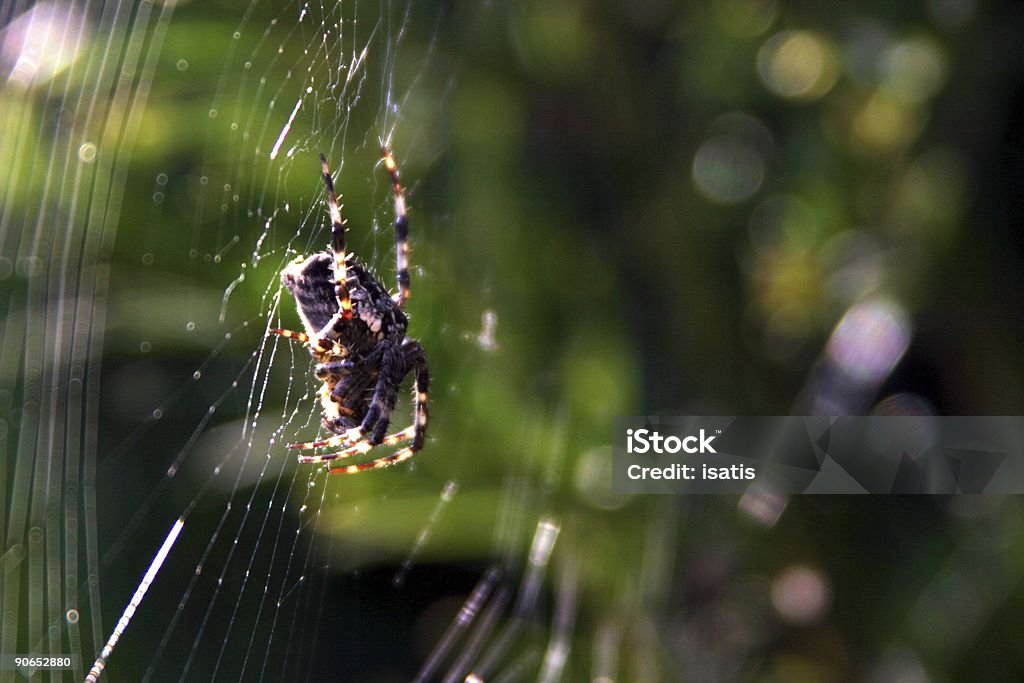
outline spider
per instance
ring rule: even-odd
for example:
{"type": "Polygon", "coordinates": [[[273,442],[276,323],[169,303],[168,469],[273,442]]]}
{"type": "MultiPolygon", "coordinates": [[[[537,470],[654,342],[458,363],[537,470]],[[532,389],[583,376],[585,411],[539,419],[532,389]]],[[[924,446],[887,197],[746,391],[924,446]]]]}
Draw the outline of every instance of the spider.
{"type": "Polygon", "coordinates": [[[424,445],[427,424],[429,375],[426,354],[418,341],[406,337],[408,319],[403,309],[410,295],[408,225],[405,197],[396,163],[389,149],[383,148],[383,164],[390,177],[394,202],[398,292],[393,296],[353,254],[346,252],[346,228],[325,155],[319,155],[331,228],[331,249],[296,259],[282,271],[282,282],[294,298],[305,332],[271,328],[270,332],[306,344],[315,362],[314,376],[323,383],[319,390],[323,426],[334,435],[324,439],[287,445],[292,449],[342,448],[331,453],[299,456],[299,463],[324,463],[331,474],[351,474],[395,465],[413,457],[424,445]],[[410,427],[390,435],[386,434],[402,382],[410,372],[414,373],[414,422],[410,427]],[[388,455],[366,462],[344,466],[332,466],[332,462],[366,453],[378,446],[389,446],[412,440],[409,445],[388,455]]]}

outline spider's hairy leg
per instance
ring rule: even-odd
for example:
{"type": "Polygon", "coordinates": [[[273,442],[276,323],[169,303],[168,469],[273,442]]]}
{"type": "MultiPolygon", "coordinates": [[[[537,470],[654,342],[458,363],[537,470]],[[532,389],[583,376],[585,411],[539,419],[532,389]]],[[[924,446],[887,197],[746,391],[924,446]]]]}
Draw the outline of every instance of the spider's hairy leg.
{"type": "Polygon", "coordinates": [[[340,344],[321,337],[310,338],[307,334],[290,330],[277,328],[270,328],[269,333],[295,340],[301,343],[317,349],[323,352],[331,353],[335,355],[343,356],[347,354],[346,349],[340,344]]]}
{"type": "MultiPolygon", "coordinates": [[[[415,421],[413,425],[383,440],[382,445],[390,445],[397,442],[392,439],[401,435],[413,439],[411,444],[391,454],[365,463],[329,468],[329,473],[333,475],[356,474],[362,472],[396,465],[412,458],[424,445],[428,420],[429,376],[426,357],[421,345],[413,340],[406,340],[402,347],[406,371],[415,367],[415,421]]],[[[369,441],[362,441],[330,458],[332,460],[367,452],[372,448],[369,441]]],[[[300,458],[300,462],[325,462],[327,458],[319,459],[315,456],[307,456],[306,461],[300,458]]]]}
{"type": "Polygon", "coordinates": [[[391,454],[365,463],[361,463],[342,467],[333,467],[328,470],[331,475],[356,474],[365,471],[393,466],[412,458],[419,450],[410,445],[391,454]]]}
{"type": "Polygon", "coordinates": [[[378,445],[385,436],[396,401],[400,385],[408,371],[400,348],[390,344],[386,345],[382,344],[380,348],[380,361],[378,378],[369,408],[357,431],[363,434],[370,432],[369,444],[378,445]]]}
{"type": "MultiPolygon", "coordinates": [[[[347,430],[346,432],[323,439],[312,441],[286,444],[288,449],[295,450],[311,450],[321,448],[345,446],[347,447],[360,441],[361,437],[357,434],[352,434],[353,430],[347,430]]],[[[331,423],[325,418],[322,422],[326,428],[331,429],[331,423]]]]}
{"type": "Polygon", "coordinates": [[[330,391],[331,400],[346,406],[356,403],[373,381],[372,377],[369,377],[357,373],[349,375],[340,381],[338,381],[330,391]]]}
{"type": "Polygon", "coordinates": [[[329,214],[331,222],[332,249],[334,261],[335,285],[341,319],[348,320],[352,318],[352,304],[349,296],[347,275],[345,223],[337,198],[329,167],[325,156],[321,152],[320,157],[322,174],[329,214]]]}
{"type": "Polygon", "coordinates": [[[329,376],[351,371],[355,367],[355,363],[350,360],[339,360],[322,363],[319,363],[315,366],[314,373],[318,379],[323,379],[329,376]]]}
{"type": "MultiPolygon", "coordinates": [[[[369,452],[374,446],[367,441],[361,441],[338,452],[318,455],[306,455],[298,456],[298,463],[303,464],[312,464],[329,462],[333,460],[343,459],[369,452]]],[[[382,439],[380,446],[391,446],[414,438],[415,428],[411,426],[401,431],[390,435],[382,439]]],[[[331,438],[318,443],[324,446],[337,445],[331,438]]]]}
{"type": "MultiPolygon", "coordinates": [[[[386,433],[397,397],[399,386],[407,371],[401,350],[389,341],[382,341],[372,352],[378,364],[377,379],[369,406],[359,426],[349,429],[342,437],[342,442],[354,443],[361,440],[370,432],[369,443],[371,447],[380,444],[386,433]]],[[[351,388],[347,382],[340,382],[332,392],[332,397],[340,402],[344,403],[346,394],[351,388]]],[[[362,390],[356,385],[357,390],[362,390]]]]}
{"type": "Polygon", "coordinates": [[[270,328],[269,333],[288,338],[293,339],[307,345],[310,341],[309,336],[304,333],[285,329],[274,328],[270,328]]]}
{"type": "Polygon", "coordinates": [[[430,378],[426,355],[421,345],[416,341],[407,339],[403,344],[406,367],[415,369],[414,388],[414,427],[416,431],[411,448],[418,450],[423,447],[429,418],[429,388],[430,378]]]}
{"type": "Polygon", "coordinates": [[[398,292],[393,299],[399,307],[404,307],[406,301],[410,295],[409,256],[410,249],[408,239],[409,229],[408,216],[404,189],[401,184],[399,170],[391,151],[386,147],[382,150],[384,166],[390,177],[394,199],[396,248],[396,270],[398,286],[398,292]]]}
{"type": "Polygon", "coordinates": [[[356,428],[347,428],[355,419],[355,411],[350,406],[354,396],[361,395],[365,390],[366,384],[362,377],[352,375],[332,386],[328,378],[319,378],[324,382],[319,391],[321,401],[324,406],[323,427],[334,434],[329,437],[312,441],[287,444],[288,448],[294,450],[307,450],[325,447],[349,446],[363,439],[363,433],[356,428]]]}
{"type": "MultiPolygon", "coordinates": [[[[328,470],[333,475],[352,474],[397,465],[415,456],[417,452],[423,448],[429,416],[428,410],[429,390],[429,373],[426,356],[421,345],[414,340],[406,340],[401,347],[401,376],[410,370],[415,370],[414,389],[415,393],[414,424],[399,432],[383,438],[378,445],[393,445],[405,440],[412,439],[412,444],[389,455],[367,462],[341,467],[333,467],[328,470]]],[[[362,440],[336,453],[298,457],[300,463],[323,463],[367,453],[375,447],[372,439],[362,440]]],[[[349,430],[348,434],[317,442],[312,442],[316,447],[343,443],[355,430],[349,430]]],[[[382,363],[382,377],[384,372],[382,363]]]]}
{"type": "MultiPolygon", "coordinates": [[[[314,441],[288,444],[287,447],[293,450],[310,450],[314,449],[341,446],[350,446],[358,441],[348,436],[350,431],[343,434],[335,435],[325,439],[314,441]]],[[[317,458],[321,456],[300,456],[300,462],[318,462],[317,458]],[[314,458],[314,460],[305,460],[302,458],[314,458]]],[[[365,443],[362,440],[357,443],[365,443]]],[[[372,449],[372,446],[367,447],[372,449]]]]}

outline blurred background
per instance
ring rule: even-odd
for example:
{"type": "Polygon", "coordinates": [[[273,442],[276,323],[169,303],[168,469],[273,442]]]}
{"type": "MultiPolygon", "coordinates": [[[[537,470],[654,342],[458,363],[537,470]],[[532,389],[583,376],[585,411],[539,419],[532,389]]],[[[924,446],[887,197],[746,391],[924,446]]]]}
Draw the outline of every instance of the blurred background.
{"type": "MultiPolygon", "coordinates": [[[[772,0],[618,3],[583,0],[511,3],[99,2],[0,2],[0,507],[3,653],[79,654],[78,667],[51,680],[82,680],[176,518],[186,521],[181,536],[110,658],[103,680],[426,680],[657,681],[1015,681],[1024,678],[1024,642],[1017,636],[1024,607],[1024,507],[1016,497],[785,497],[761,490],[738,497],[615,496],[610,490],[611,418],[624,415],[1020,415],[1024,401],[1024,210],[1024,7],[1015,2],[807,3],[772,0]],[[323,249],[329,240],[317,154],[326,153],[345,204],[351,249],[391,287],[394,249],[390,187],[379,161],[382,144],[393,148],[409,192],[413,260],[410,334],[426,347],[433,378],[428,446],[407,466],[346,478],[298,464],[283,444],[317,438],[320,417],[308,353],[266,330],[301,325],[278,274],[291,259],[323,249]]],[[[401,402],[392,425],[406,427],[412,407],[401,402]]]]}

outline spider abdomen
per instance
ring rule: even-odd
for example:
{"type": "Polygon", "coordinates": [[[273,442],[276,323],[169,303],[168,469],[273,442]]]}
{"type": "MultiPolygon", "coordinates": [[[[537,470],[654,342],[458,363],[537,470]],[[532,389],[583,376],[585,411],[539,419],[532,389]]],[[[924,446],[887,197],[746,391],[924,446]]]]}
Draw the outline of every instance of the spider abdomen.
{"type": "MultiPolygon", "coordinates": [[[[338,342],[356,356],[367,354],[380,341],[387,339],[400,344],[409,323],[405,314],[371,272],[350,255],[347,266],[348,293],[352,303],[352,319],[342,322],[338,342]]],[[[334,258],[329,252],[321,252],[304,259],[296,260],[282,272],[282,281],[295,299],[299,315],[309,337],[319,336],[338,312],[338,303],[334,278],[334,258]]]]}

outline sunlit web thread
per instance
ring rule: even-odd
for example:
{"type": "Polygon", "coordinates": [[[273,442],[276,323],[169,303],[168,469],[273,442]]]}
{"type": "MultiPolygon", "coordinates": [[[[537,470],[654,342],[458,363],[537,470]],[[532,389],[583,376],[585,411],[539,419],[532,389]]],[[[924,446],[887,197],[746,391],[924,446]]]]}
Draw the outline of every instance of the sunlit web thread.
{"type": "Polygon", "coordinates": [[[496,567],[491,567],[477,584],[465,602],[454,620],[445,632],[437,645],[414,679],[414,683],[424,683],[432,678],[434,673],[456,642],[471,624],[499,580],[502,572],[496,567]]]}
{"type": "MultiPolygon", "coordinates": [[[[271,503],[266,506],[263,523],[258,534],[258,539],[250,556],[249,563],[245,573],[245,580],[238,596],[228,629],[222,642],[221,651],[218,657],[218,666],[227,648],[230,635],[253,564],[256,560],[270,514],[280,486],[284,470],[280,470],[271,497],[271,503]]],[[[249,626],[250,635],[240,674],[243,678],[255,640],[259,623],[270,587],[270,576],[264,584],[259,606],[255,619],[249,626]]],[[[300,537],[301,525],[294,534],[287,567],[283,576],[280,594],[275,604],[273,624],[276,625],[277,617],[287,583],[292,561],[300,537]]],[[[273,538],[280,538],[283,531],[286,516],[285,512],[297,478],[298,470],[293,470],[291,484],[285,488],[286,494],[285,500],[281,505],[281,510],[276,533],[273,538]]],[[[276,351],[276,344],[272,351],[267,365],[268,370],[264,375],[264,388],[259,399],[261,405],[269,377],[269,368],[272,364],[276,351]]],[[[269,565],[273,567],[279,544],[273,543],[269,565]]],[[[306,504],[311,488],[304,487],[302,509],[306,509],[306,504]]],[[[259,477],[261,481],[271,458],[266,458],[259,477]]],[[[319,523],[322,500],[315,519],[315,523],[319,523]]],[[[272,625],[269,638],[273,638],[274,629],[272,625]]],[[[264,652],[269,653],[269,639],[264,652]]],[[[267,661],[265,655],[262,668],[265,669],[267,661]]],[[[325,495],[326,488],[323,488],[321,496],[325,495]]],[[[291,387],[287,389],[290,394],[291,387]]]]}
{"type": "Polygon", "coordinates": [[[552,632],[538,679],[538,683],[553,683],[561,679],[568,657],[571,645],[571,639],[575,622],[576,598],[579,579],[579,570],[577,561],[571,557],[562,564],[556,597],[555,611],[552,623],[552,632]]]}
{"type": "MultiPolygon", "coordinates": [[[[219,520],[211,535],[201,558],[194,569],[192,578],[179,603],[176,611],[162,637],[159,645],[142,680],[147,682],[156,670],[156,666],[171,637],[198,582],[203,575],[203,570],[214,548],[230,512],[232,508],[232,501],[228,500],[219,520]]],[[[207,418],[212,417],[213,409],[236,390],[240,379],[248,373],[248,369],[255,359],[257,368],[261,366],[264,351],[262,347],[250,355],[240,374],[236,376],[229,389],[223,393],[211,407],[207,414],[207,418]]],[[[183,516],[187,516],[198,504],[205,494],[212,486],[215,477],[211,477],[190,502],[183,516]]],[[[254,380],[247,405],[251,409],[256,404],[255,415],[259,414],[268,379],[264,376],[264,387],[259,396],[258,404],[254,399],[252,392],[259,383],[254,380]]],[[[233,491],[237,490],[239,479],[244,469],[244,465],[253,444],[251,436],[244,451],[243,463],[239,466],[233,491]]],[[[237,449],[232,448],[215,467],[215,475],[219,472],[225,463],[232,458],[237,449]]],[[[194,432],[189,444],[203,431],[205,421],[194,432]]],[[[187,670],[191,660],[186,660],[185,666],[187,670]]],[[[247,426],[249,418],[248,413],[244,421],[247,426]]],[[[228,332],[224,340],[231,338],[228,332]]],[[[184,455],[179,454],[178,463],[184,455]]],[[[212,611],[213,600],[210,607],[212,611]]]]}
{"type": "MultiPolygon", "coordinates": [[[[311,564],[315,559],[313,547],[319,537],[317,532],[323,516],[323,510],[328,486],[326,478],[321,480],[321,497],[310,536],[310,544],[307,549],[301,582],[315,573],[319,579],[319,594],[310,589],[304,591],[305,600],[301,609],[301,614],[306,615],[316,613],[311,634],[307,630],[311,621],[306,618],[300,618],[300,609],[293,610],[292,624],[289,631],[286,649],[282,661],[286,671],[300,663],[315,661],[316,649],[318,642],[328,583],[326,577],[329,570],[329,563],[321,569],[325,571],[315,571],[311,564]],[[295,663],[289,660],[293,644],[300,647],[309,642],[311,646],[307,653],[298,652],[295,657],[295,663]]],[[[328,534],[327,548],[319,555],[330,558],[335,554],[336,534],[328,534]]]]}
{"type": "Polygon", "coordinates": [[[179,619],[183,615],[185,607],[193,591],[201,576],[204,568],[230,510],[230,506],[227,506],[204,551],[199,561],[196,565],[189,583],[177,605],[176,611],[166,629],[156,650],[151,658],[150,663],[142,679],[142,683],[148,683],[154,673],[179,619]]]}
{"type": "MultiPolygon", "coordinates": [[[[153,506],[165,491],[211,421],[223,402],[235,393],[238,382],[248,375],[250,367],[257,356],[257,351],[248,358],[227,388],[214,400],[178,452],[172,464],[168,467],[165,475],[156,485],[136,511],[102,558],[102,566],[110,566],[131,537],[145,520],[153,506]]],[[[232,337],[232,333],[227,333],[222,341],[200,366],[196,372],[202,377],[202,373],[220,352],[223,347],[232,337]]],[[[168,401],[162,404],[161,408],[169,407],[178,401],[187,389],[198,381],[193,373],[193,378],[180,387],[168,401]]],[[[138,429],[116,449],[117,454],[130,452],[128,446],[135,444],[142,433],[138,429]]],[[[209,487],[203,487],[191,501],[191,507],[200,500],[209,487]]],[[[223,465],[230,456],[230,452],[219,465],[223,465]]],[[[247,321],[236,330],[249,325],[247,321]]]]}
{"type": "Polygon", "coordinates": [[[445,484],[439,498],[432,511],[426,523],[419,532],[413,547],[392,580],[394,587],[401,587],[404,583],[408,573],[429,540],[433,529],[437,524],[444,509],[451,502],[458,491],[458,483],[454,480],[449,480],[445,484]]]}
{"type": "Polygon", "coordinates": [[[109,638],[85,679],[85,683],[96,683],[121,636],[128,626],[138,607],[163,564],[183,528],[184,520],[179,518],[172,527],[127,606],[109,638]]]}
{"type": "MultiPolygon", "coordinates": [[[[221,590],[227,572],[248,522],[254,501],[257,495],[258,487],[253,487],[245,506],[242,518],[238,525],[232,544],[225,559],[212,596],[183,669],[180,680],[185,680],[221,590]]],[[[253,426],[261,410],[270,380],[270,372],[264,372],[260,383],[255,377],[251,385],[243,426],[242,438],[245,438],[249,427],[250,416],[253,416],[253,426]],[[256,395],[256,386],[260,386],[258,397],[256,395]]],[[[225,507],[229,509],[243,477],[249,457],[253,450],[255,434],[255,429],[248,431],[248,436],[232,487],[232,495],[225,507]]],[[[248,569],[236,602],[214,671],[214,676],[218,669],[235,621],[242,594],[248,584],[248,569]]],[[[260,375],[259,369],[263,359],[265,346],[261,345],[257,353],[257,362],[256,377],[260,375]]],[[[262,479],[271,460],[266,458],[258,478],[262,479]]],[[[273,346],[268,361],[268,367],[272,362],[277,346],[273,346]]],[[[256,552],[255,549],[250,557],[249,570],[256,552]]]]}
{"type": "MultiPolygon", "coordinates": [[[[282,577],[280,590],[275,602],[274,613],[261,665],[260,676],[261,681],[266,676],[273,639],[282,607],[293,591],[303,584],[309,569],[312,553],[305,553],[300,575],[289,588],[289,581],[292,571],[292,566],[300,540],[304,526],[300,526],[295,532],[284,573],[282,577]]],[[[313,541],[316,537],[316,532],[320,520],[327,489],[326,482],[320,488],[320,500],[315,513],[311,533],[306,535],[313,541]]],[[[313,488],[306,486],[300,515],[308,508],[306,502],[313,488]]],[[[298,610],[293,610],[293,619],[290,632],[294,631],[298,610]]],[[[287,661],[287,651],[283,659],[287,661]]],[[[296,476],[299,470],[295,469],[296,476]]]]}
{"type": "MultiPolygon", "coordinates": [[[[250,635],[243,660],[239,678],[244,680],[246,671],[256,638],[264,608],[271,587],[271,575],[263,584],[263,589],[255,618],[247,625],[250,635]]],[[[284,488],[287,493],[285,499],[282,503],[276,531],[272,538],[280,538],[284,532],[284,525],[287,518],[286,510],[298,476],[299,469],[293,469],[290,484],[284,488]]],[[[298,528],[294,534],[289,557],[289,561],[282,579],[282,594],[287,581],[293,555],[300,536],[298,528]]],[[[279,545],[278,543],[273,543],[267,566],[274,567],[279,545]]],[[[275,604],[274,616],[269,638],[272,639],[274,630],[273,626],[276,622],[277,610],[280,606],[280,596],[275,604]]],[[[250,561],[250,568],[255,558],[260,543],[258,540],[250,561]]],[[[304,503],[309,494],[309,487],[304,487],[304,503]]],[[[280,475],[275,485],[275,493],[281,481],[280,475]]],[[[227,635],[222,646],[222,653],[227,644],[227,635]]],[[[262,540],[265,531],[262,527],[259,536],[262,540]]],[[[267,505],[267,512],[268,516],[272,505],[267,505]]],[[[269,639],[265,651],[269,653],[269,639]]],[[[273,493],[271,499],[277,498],[273,493]]]]}
{"type": "Polygon", "coordinates": [[[502,562],[507,566],[514,566],[516,559],[517,548],[525,525],[526,511],[530,508],[528,501],[531,484],[525,477],[507,476],[502,487],[503,494],[498,510],[495,528],[497,532],[494,539],[494,551],[495,555],[502,558],[502,562]]]}
{"type": "Polygon", "coordinates": [[[472,673],[483,680],[489,680],[491,673],[496,670],[498,662],[509,650],[522,629],[526,619],[534,610],[551,556],[560,532],[560,525],[555,519],[546,516],[539,519],[528,556],[528,565],[513,610],[513,616],[500,635],[487,651],[472,673]]]}
{"type": "MultiPolygon", "coordinates": [[[[264,508],[263,519],[243,574],[243,581],[236,598],[227,629],[221,644],[221,648],[211,677],[215,679],[228,645],[245,592],[249,585],[249,580],[262,543],[266,537],[265,533],[273,510],[277,507],[275,503],[281,483],[284,469],[279,471],[271,495],[271,499],[264,508]]],[[[250,634],[242,669],[243,674],[253,645],[267,592],[269,588],[269,576],[263,584],[264,588],[256,616],[252,622],[246,624],[250,634]]],[[[271,459],[266,457],[258,480],[263,480],[271,459]]],[[[272,543],[270,566],[273,566],[273,559],[277,553],[278,543],[272,543]]],[[[284,510],[282,510],[278,527],[278,538],[285,518],[284,510]]],[[[285,506],[293,488],[288,485],[285,489],[285,506]]],[[[256,489],[254,488],[247,510],[255,499],[256,489]]],[[[291,483],[294,483],[297,473],[293,470],[291,483]]]]}
{"type": "MultiPolygon", "coordinates": [[[[121,210],[123,182],[170,17],[167,5],[153,24],[151,5],[135,7],[132,30],[126,34],[130,12],[93,12],[88,21],[79,3],[5,3],[3,22],[37,27],[15,56],[15,68],[4,86],[40,89],[21,105],[5,97],[4,124],[14,144],[3,146],[4,190],[0,192],[0,252],[12,247],[31,276],[9,296],[5,288],[0,308],[21,310],[5,320],[7,335],[0,335],[0,354],[7,378],[13,376],[22,396],[14,458],[3,457],[13,476],[5,547],[28,547],[27,563],[11,566],[3,577],[6,596],[0,629],[0,650],[12,653],[18,640],[45,641],[47,652],[82,651],[79,621],[67,619],[65,629],[43,629],[45,619],[60,619],[65,605],[78,604],[78,492],[84,487],[86,565],[90,580],[98,575],[98,547],[95,541],[95,494],[88,489],[94,482],[99,362],[96,350],[103,347],[109,260],[121,210]],[[18,188],[26,180],[31,188],[19,210],[8,199],[7,188],[18,188]],[[70,70],[54,80],[54,65],[70,70]],[[132,78],[112,79],[114,73],[131,73],[132,78]],[[90,153],[76,158],[76,145],[90,153]]],[[[93,641],[97,647],[103,640],[97,583],[88,581],[93,641]]],[[[15,46],[8,31],[5,49],[15,46]]]]}
{"type": "Polygon", "coordinates": [[[622,639],[622,627],[616,618],[608,618],[599,625],[594,642],[592,681],[613,681],[617,679],[619,652],[622,639]]]}
{"type": "Polygon", "coordinates": [[[468,680],[466,673],[479,654],[494,630],[498,619],[510,600],[512,592],[508,585],[502,585],[497,590],[494,597],[484,610],[476,626],[469,635],[465,645],[454,662],[449,669],[443,683],[455,683],[459,681],[468,680]]]}
{"type": "Polygon", "coordinates": [[[270,153],[270,159],[275,160],[284,141],[291,129],[291,127],[302,105],[303,100],[300,96],[296,101],[292,111],[286,123],[280,132],[278,137],[270,153]]]}

